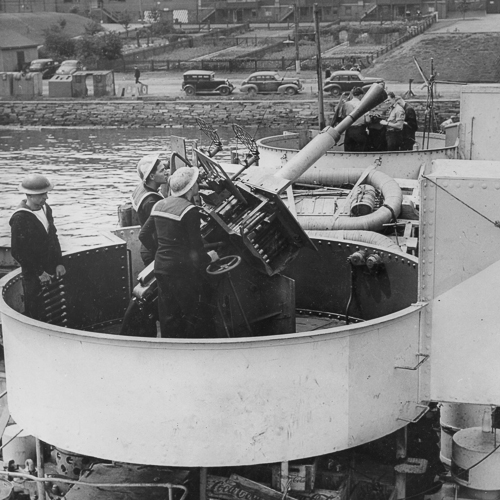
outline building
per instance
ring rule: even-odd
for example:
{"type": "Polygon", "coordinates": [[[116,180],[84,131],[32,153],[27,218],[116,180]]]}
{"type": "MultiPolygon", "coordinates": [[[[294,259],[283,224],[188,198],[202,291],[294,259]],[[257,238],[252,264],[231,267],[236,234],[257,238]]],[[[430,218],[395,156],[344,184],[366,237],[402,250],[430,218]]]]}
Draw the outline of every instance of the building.
{"type": "MultiPolygon", "coordinates": [[[[126,16],[130,23],[147,22],[160,18],[171,20],[176,24],[280,23],[312,22],[314,6],[317,3],[320,20],[324,22],[414,19],[421,15],[437,12],[440,18],[446,17],[447,4],[450,0],[272,0],[82,0],[0,0],[0,13],[15,13],[56,12],[86,16],[107,23],[113,22],[120,23],[126,16]]],[[[491,0],[493,6],[500,0],[491,0]]]]}
{"type": "Polygon", "coordinates": [[[37,43],[23,35],[20,34],[12,30],[2,29],[0,32],[0,71],[5,72],[13,72],[22,70],[26,63],[30,62],[38,57],[37,43]]]}

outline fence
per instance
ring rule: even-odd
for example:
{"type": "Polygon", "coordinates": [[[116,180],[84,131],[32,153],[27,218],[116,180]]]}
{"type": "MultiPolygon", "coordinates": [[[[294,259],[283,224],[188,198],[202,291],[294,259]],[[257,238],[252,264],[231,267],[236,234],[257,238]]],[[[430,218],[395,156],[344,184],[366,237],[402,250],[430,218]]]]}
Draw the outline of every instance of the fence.
{"type": "MultiPolygon", "coordinates": [[[[278,59],[241,58],[235,59],[215,59],[195,61],[171,60],[163,60],[149,61],[149,70],[154,71],[185,71],[191,69],[196,69],[216,71],[220,71],[225,73],[238,72],[252,72],[269,70],[284,72],[291,69],[295,70],[296,59],[282,57],[278,59]]],[[[340,69],[345,66],[349,58],[345,57],[336,57],[332,58],[322,58],[322,62],[325,67],[328,65],[333,70],[340,69]]],[[[316,58],[313,59],[301,60],[301,68],[304,70],[316,70],[316,58]]],[[[367,67],[370,65],[366,60],[361,59],[361,67],[367,67]]]]}
{"type": "MultiPolygon", "coordinates": [[[[206,45],[207,39],[192,39],[180,41],[165,47],[152,47],[149,52],[142,51],[135,54],[129,54],[120,61],[116,61],[111,65],[106,63],[106,69],[113,69],[117,71],[130,72],[136,66],[145,71],[183,71],[191,69],[199,69],[228,72],[250,72],[268,70],[285,71],[295,67],[295,59],[289,58],[265,59],[257,57],[243,57],[196,60],[198,61],[167,58],[163,59],[146,59],[149,57],[161,55],[179,48],[206,45]]],[[[377,49],[370,53],[340,55],[333,57],[322,57],[323,66],[329,65],[333,71],[355,63],[360,64],[362,68],[371,65],[375,59],[427,30],[436,20],[436,16],[432,15],[424,18],[417,25],[409,26],[406,34],[388,43],[385,47],[377,49]]],[[[316,70],[316,57],[300,60],[301,68],[305,70],[316,70]]],[[[221,34],[211,33],[211,38],[218,38],[221,34]]],[[[235,38],[234,46],[244,42],[235,38]]]]}

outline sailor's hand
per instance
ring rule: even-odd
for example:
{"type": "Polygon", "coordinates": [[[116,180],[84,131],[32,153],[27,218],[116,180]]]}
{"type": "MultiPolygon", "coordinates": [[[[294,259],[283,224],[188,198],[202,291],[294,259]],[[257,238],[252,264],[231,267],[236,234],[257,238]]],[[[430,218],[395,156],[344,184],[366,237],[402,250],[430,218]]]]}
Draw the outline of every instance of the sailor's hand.
{"type": "Polygon", "coordinates": [[[220,258],[216,251],[211,250],[213,251],[209,251],[208,254],[210,256],[211,260],[212,263],[217,261],[220,258]]]}
{"type": "Polygon", "coordinates": [[[39,274],[39,279],[42,285],[44,285],[50,283],[52,276],[46,272],[44,271],[40,276],[39,274]]]}
{"type": "Polygon", "coordinates": [[[380,121],[379,123],[384,126],[387,126],[388,124],[389,123],[385,120],[380,120],[380,121]]]}
{"type": "Polygon", "coordinates": [[[58,265],[56,268],[56,277],[59,278],[65,275],[66,273],[65,267],[62,265],[58,265]]]}

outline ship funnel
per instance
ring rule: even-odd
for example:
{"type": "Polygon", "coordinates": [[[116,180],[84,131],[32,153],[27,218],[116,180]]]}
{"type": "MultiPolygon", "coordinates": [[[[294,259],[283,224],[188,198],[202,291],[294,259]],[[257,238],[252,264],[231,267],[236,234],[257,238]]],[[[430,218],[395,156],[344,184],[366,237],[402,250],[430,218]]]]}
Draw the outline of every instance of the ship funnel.
{"type": "Polygon", "coordinates": [[[327,127],[301,150],[281,169],[273,176],[288,182],[277,183],[279,192],[283,192],[288,186],[294,182],[305,172],[322,156],[327,152],[329,148],[336,144],[340,138],[342,133],[352,125],[357,119],[383,102],[387,99],[387,94],[384,88],[383,84],[373,84],[362,99],[360,105],[354,110],[335,127],[327,127]]]}

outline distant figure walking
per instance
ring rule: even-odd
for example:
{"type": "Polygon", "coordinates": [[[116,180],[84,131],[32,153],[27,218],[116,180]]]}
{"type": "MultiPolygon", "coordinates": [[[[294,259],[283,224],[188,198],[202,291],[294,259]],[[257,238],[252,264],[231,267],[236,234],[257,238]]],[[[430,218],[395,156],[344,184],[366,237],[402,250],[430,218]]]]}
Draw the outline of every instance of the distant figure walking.
{"type": "Polygon", "coordinates": [[[140,75],[141,75],[140,71],[137,66],[134,67],[134,71],[135,83],[137,84],[141,83],[139,79],[140,79],[140,75]]]}
{"type": "Polygon", "coordinates": [[[331,71],[330,66],[327,66],[325,72],[325,80],[327,80],[331,75],[331,71]]]}

